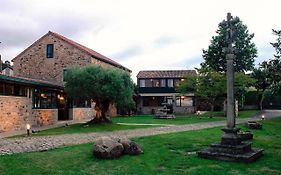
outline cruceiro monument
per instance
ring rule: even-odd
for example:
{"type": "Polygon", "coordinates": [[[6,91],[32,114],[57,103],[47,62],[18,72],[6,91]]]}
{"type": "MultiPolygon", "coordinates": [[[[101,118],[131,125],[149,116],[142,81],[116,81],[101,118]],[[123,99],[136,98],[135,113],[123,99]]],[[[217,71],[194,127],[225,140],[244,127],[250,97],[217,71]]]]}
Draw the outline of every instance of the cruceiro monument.
{"type": "Polygon", "coordinates": [[[203,158],[225,160],[230,161],[253,162],[263,155],[263,149],[252,149],[252,143],[243,143],[239,137],[238,133],[240,129],[235,127],[234,101],[235,100],[234,95],[234,77],[233,60],[236,59],[234,45],[235,44],[233,39],[236,31],[235,25],[236,21],[229,12],[227,15],[227,21],[223,20],[222,25],[225,25],[227,29],[226,32],[226,40],[227,46],[224,50],[226,54],[227,66],[227,124],[226,128],[223,128],[224,134],[222,137],[220,142],[211,144],[207,149],[197,152],[198,156],[203,158]]]}

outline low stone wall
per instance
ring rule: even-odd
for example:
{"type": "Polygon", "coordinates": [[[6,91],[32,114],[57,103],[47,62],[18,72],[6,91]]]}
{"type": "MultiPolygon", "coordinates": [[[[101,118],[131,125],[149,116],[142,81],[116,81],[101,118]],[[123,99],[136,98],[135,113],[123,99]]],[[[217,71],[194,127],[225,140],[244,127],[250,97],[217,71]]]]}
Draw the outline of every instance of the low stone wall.
{"type": "MultiPolygon", "coordinates": [[[[174,108],[174,113],[185,114],[187,114],[194,113],[195,109],[195,107],[193,106],[189,106],[191,107],[174,107],[173,110],[174,108]]],[[[155,113],[158,109],[162,109],[163,107],[161,106],[159,107],[142,107],[141,110],[141,114],[151,114],[155,113]]]]}
{"type": "Polygon", "coordinates": [[[32,111],[31,107],[32,105],[31,98],[24,97],[6,96],[0,96],[0,132],[13,131],[18,130],[22,130],[26,128],[26,124],[32,122],[31,115],[30,115],[32,111]]]}
{"type": "Polygon", "coordinates": [[[33,126],[37,126],[35,127],[42,126],[51,125],[57,123],[58,119],[58,110],[56,109],[32,109],[32,112],[33,126]]]}
{"type": "Polygon", "coordinates": [[[189,106],[185,107],[174,107],[174,113],[187,114],[185,113],[190,114],[195,112],[195,107],[193,106],[189,106]]]}
{"type": "Polygon", "coordinates": [[[92,108],[73,108],[68,110],[70,111],[69,114],[73,116],[69,116],[72,117],[73,121],[79,121],[88,120],[92,119],[95,115],[95,110],[92,108]]]}

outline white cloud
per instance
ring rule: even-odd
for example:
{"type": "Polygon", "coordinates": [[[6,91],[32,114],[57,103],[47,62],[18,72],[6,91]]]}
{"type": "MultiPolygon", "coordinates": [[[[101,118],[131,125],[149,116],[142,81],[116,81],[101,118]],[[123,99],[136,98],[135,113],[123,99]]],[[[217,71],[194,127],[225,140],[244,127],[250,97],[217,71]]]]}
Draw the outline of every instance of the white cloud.
{"type": "Polygon", "coordinates": [[[210,39],[215,33],[218,23],[225,19],[227,12],[231,12],[234,16],[239,16],[242,21],[248,26],[250,33],[255,33],[254,41],[258,47],[259,56],[256,60],[256,63],[269,58],[275,53],[269,44],[276,39],[271,33],[271,29],[281,29],[279,8],[281,4],[280,0],[254,1],[248,1],[238,0],[234,1],[222,0],[211,0],[207,1],[199,0],[195,1],[183,0],[144,0],[140,1],[132,0],[47,0],[43,1],[29,0],[23,1],[9,0],[1,0],[0,15],[0,39],[3,43],[0,46],[0,52],[4,59],[11,59],[27,47],[34,41],[50,30],[57,32],[95,50],[119,62],[133,71],[133,79],[139,70],[158,69],[177,69],[192,68],[192,66],[197,66],[204,60],[201,58],[202,48],[207,48],[210,43],[210,39]]]}

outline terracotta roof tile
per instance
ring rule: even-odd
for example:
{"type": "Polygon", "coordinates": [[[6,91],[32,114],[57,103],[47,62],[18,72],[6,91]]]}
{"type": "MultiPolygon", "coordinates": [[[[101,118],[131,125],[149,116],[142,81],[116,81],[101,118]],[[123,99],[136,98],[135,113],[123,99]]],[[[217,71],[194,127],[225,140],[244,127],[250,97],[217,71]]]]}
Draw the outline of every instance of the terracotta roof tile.
{"type": "Polygon", "coordinates": [[[195,75],[197,74],[195,70],[150,70],[148,71],[140,71],[137,76],[137,78],[183,78],[189,75],[195,75]]]}

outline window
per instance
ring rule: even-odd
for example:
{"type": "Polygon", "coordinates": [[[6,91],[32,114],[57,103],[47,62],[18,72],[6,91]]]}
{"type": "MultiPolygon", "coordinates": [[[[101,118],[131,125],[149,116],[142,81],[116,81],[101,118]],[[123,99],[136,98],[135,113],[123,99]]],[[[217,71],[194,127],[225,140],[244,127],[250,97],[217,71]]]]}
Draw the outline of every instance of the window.
{"type": "Polygon", "coordinates": [[[160,85],[159,79],[153,79],[152,82],[152,86],[155,87],[159,87],[160,85]]]}
{"type": "Polygon", "coordinates": [[[54,45],[52,44],[47,44],[47,58],[53,58],[54,54],[54,45]]]}
{"type": "Polygon", "coordinates": [[[63,81],[65,81],[65,78],[67,73],[67,69],[63,69],[63,81]]]}
{"type": "Polygon", "coordinates": [[[4,83],[0,82],[0,94],[4,94],[4,83]]]}
{"type": "Polygon", "coordinates": [[[49,109],[56,108],[57,108],[57,97],[55,92],[46,91],[37,89],[34,89],[33,102],[33,108],[49,109]]]}
{"type": "Polygon", "coordinates": [[[161,79],[160,82],[160,87],[166,87],[166,79],[161,79]]]}
{"type": "Polygon", "coordinates": [[[176,106],[181,106],[181,97],[176,97],[176,106]]]}
{"type": "Polygon", "coordinates": [[[140,80],[139,83],[140,81],[140,85],[139,86],[141,87],[145,87],[145,80],[140,80]]]}
{"type": "Polygon", "coordinates": [[[11,84],[6,84],[4,88],[5,88],[5,95],[13,95],[14,93],[14,86],[11,84]]]}
{"type": "Polygon", "coordinates": [[[27,96],[27,88],[23,86],[18,85],[14,85],[14,95],[17,96],[27,96]]]}
{"type": "Polygon", "coordinates": [[[168,79],[168,87],[174,87],[173,80],[174,79],[168,79]]]}
{"type": "Polygon", "coordinates": [[[193,106],[193,98],[191,97],[182,96],[178,96],[177,98],[176,96],[176,106],[183,106],[181,107],[193,106]]]}
{"type": "Polygon", "coordinates": [[[180,83],[180,79],[176,79],[175,82],[175,86],[178,87],[179,87],[180,83]]]}
{"type": "Polygon", "coordinates": [[[76,108],[90,108],[91,106],[91,100],[86,100],[78,99],[74,99],[73,102],[73,107],[76,108]]]}
{"type": "Polygon", "coordinates": [[[158,106],[162,106],[162,105],[164,101],[164,97],[162,96],[154,96],[156,97],[152,96],[154,97],[143,97],[143,106],[151,106],[155,107],[158,106]]]}
{"type": "Polygon", "coordinates": [[[171,104],[173,104],[173,97],[169,96],[167,97],[166,98],[166,103],[171,104]]]}

